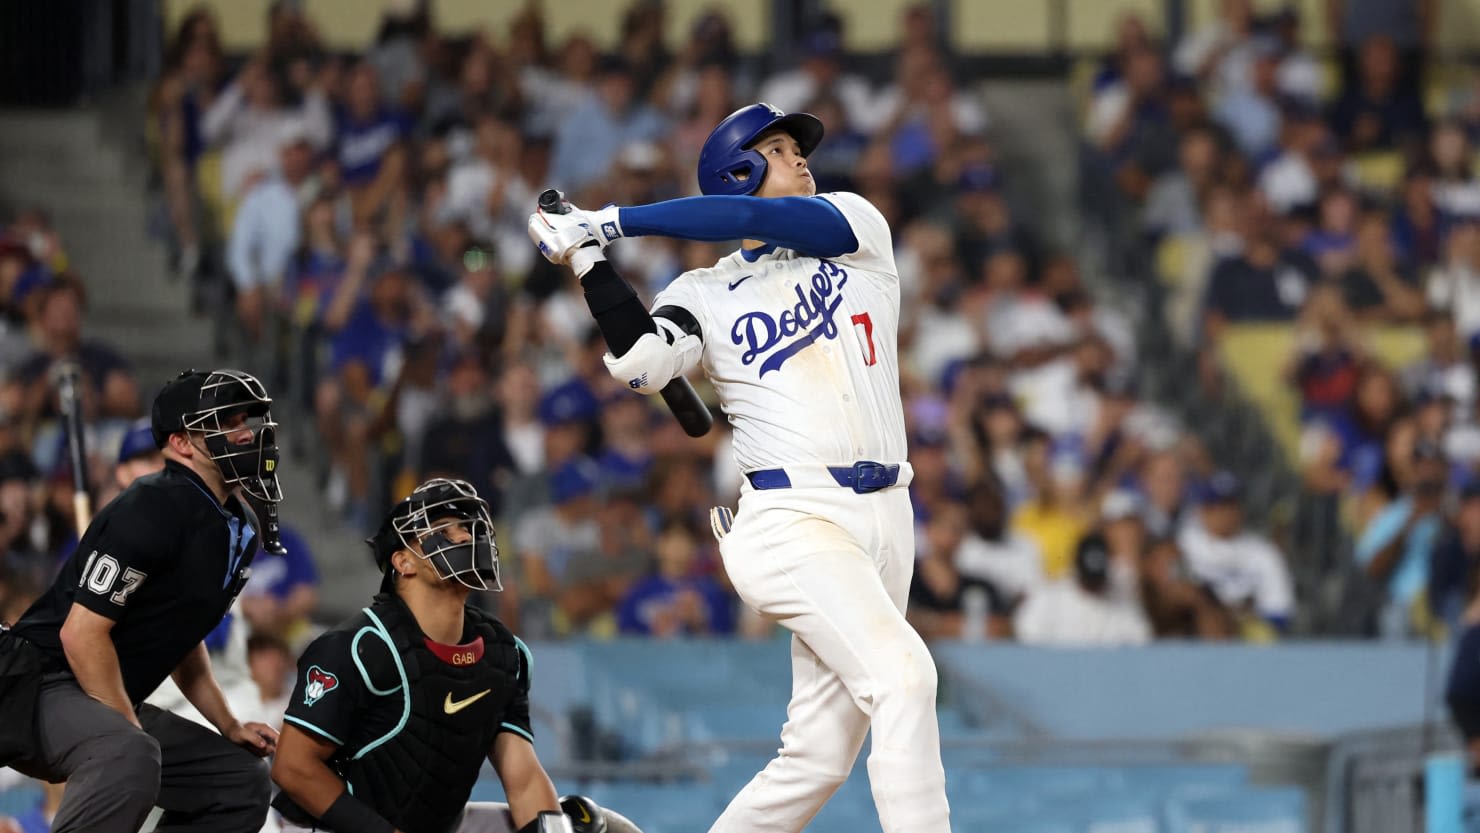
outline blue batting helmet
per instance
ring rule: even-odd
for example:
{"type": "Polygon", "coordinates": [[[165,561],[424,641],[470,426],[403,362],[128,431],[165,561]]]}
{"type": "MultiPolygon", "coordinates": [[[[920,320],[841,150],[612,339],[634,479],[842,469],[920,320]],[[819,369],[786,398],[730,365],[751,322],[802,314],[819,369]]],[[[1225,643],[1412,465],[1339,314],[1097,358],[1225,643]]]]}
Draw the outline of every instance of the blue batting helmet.
{"type": "Polygon", "coordinates": [[[721,122],[707,138],[699,156],[697,176],[701,191],[706,195],[749,195],[759,188],[767,170],[767,161],[751,147],[762,134],[775,129],[784,130],[798,142],[803,157],[810,155],[820,142],[824,131],[821,121],[811,114],[803,113],[786,114],[769,104],[759,103],[737,110],[721,122]]]}

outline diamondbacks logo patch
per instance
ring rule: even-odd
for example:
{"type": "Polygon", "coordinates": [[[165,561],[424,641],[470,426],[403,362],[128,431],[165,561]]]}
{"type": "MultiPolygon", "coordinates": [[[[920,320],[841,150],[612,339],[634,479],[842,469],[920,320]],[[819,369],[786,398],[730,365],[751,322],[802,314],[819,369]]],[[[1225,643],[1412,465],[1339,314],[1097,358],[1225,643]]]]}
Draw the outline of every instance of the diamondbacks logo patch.
{"type": "Polygon", "coordinates": [[[339,682],[336,676],[315,665],[308,670],[306,677],[305,705],[311,707],[328,693],[339,687],[339,682]]]}

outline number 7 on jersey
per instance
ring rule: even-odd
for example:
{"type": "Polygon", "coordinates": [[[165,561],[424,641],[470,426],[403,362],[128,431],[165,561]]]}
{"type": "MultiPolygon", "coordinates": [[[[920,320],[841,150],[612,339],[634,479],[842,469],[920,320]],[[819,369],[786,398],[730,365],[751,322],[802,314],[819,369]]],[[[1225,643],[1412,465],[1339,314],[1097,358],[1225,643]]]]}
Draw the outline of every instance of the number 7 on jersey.
{"type": "Polygon", "coordinates": [[[867,346],[866,359],[866,366],[874,366],[876,362],[876,353],[873,338],[873,325],[868,312],[851,315],[851,321],[854,326],[862,328],[862,339],[867,346]]]}

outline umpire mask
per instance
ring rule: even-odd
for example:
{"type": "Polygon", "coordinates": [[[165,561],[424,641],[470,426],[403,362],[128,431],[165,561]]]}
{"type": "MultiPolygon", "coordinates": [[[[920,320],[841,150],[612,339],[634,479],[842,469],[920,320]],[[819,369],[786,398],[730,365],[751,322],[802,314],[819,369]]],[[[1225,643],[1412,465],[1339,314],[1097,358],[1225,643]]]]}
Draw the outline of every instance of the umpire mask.
{"type": "Polygon", "coordinates": [[[275,440],[276,423],[272,419],[270,411],[271,400],[261,383],[254,376],[238,370],[217,370],[208,374],[201,384],[198,410],[182,416],[182,429],[202,433],[208,455],[217,466],[227,484],[236,485],[253,498],[270,503],[281,502],[282,494],[277,476],[278,450],[275,440]],[[252,432],[247,442],[233,442],[231,438],[245,430],[252,432]],[[237,424],[236,417],[245,415],[245,423],[237,424]]]}
{"type": "Polygon", "coordinates": [[[498,552],[488,505],[465,480],[436,478],[419,485],[407,499],[397,505],[370,543],[375,553],[377,564],[389,578],[392,555],[401,548],[416,553],[431,566],[441,581],[453,580],[473,590],[488,591],[502,590],[499,572],[498,552]]]}

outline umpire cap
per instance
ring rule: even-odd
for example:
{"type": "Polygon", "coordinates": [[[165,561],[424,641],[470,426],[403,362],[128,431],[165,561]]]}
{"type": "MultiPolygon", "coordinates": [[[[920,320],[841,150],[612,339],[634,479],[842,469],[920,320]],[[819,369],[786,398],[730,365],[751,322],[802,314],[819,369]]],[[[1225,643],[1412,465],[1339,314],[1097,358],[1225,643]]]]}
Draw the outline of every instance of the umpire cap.
{"type": "Polygon", "coordinates": [[[721,122],[711,133],[701,149],[697,169],[697,180],[704,195],[748,195],[760,188],[767,171],[767,160],[751,146],[765,133],[775,129],[784,130],[797,141],[803,158],[809,156],[821,141],[824,131],[822,121],[808,113],[787,114],[770,104],[758,103],[737,110],[721,122]]]}

